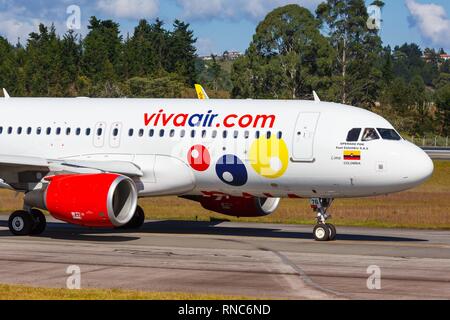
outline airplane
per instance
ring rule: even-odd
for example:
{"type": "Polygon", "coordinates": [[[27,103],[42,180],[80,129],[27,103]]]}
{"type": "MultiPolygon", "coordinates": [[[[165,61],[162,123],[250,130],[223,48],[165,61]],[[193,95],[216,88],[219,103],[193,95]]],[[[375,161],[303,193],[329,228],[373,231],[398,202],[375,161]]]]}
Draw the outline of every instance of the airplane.
{"type": "Polygon", "coordinates": [[[11,233],[18,236],[34,236],[42,234],[46,227],[45,210],[58,220],[85,227],[137,229],[143,225],[145,218],[144,211],[138,204],[138,198],[176,196],[197,202],[210,211],[236,217],[261,217],[274,213],[283,198],[309,198],[317,221],[312,233],[316,241],[331,241],[336,239],[336,227],[329,222],[329,209],[335,199],[385,195],[411,189],[425,182],[434,172],[433,162],[423,150],[404,139],[387,120],[367,110],[336,103],[322,102],[314,91],[314,101],[240,100],[209,99],[202,86],[196,86],[200,99],[102,99],[80,98],[13,98],[6,92],[0,102],[0,187],[25,194],[23,209],[12,213],[8,222],[11,233]]]}

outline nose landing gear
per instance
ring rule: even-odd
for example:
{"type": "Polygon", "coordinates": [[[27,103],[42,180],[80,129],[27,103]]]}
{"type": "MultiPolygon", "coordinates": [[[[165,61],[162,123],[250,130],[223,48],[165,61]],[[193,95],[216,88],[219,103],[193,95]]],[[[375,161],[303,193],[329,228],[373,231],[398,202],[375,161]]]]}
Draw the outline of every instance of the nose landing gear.
{"type": "Polygon", "coordinates": [[[311,208],[317,213],[317,224],[314,228],[313,233],[316,241],[334,241],[336,237],[337,232],[335,226],[326,222],[332,215],[327,214],[327,210],[332,206],[333,199],[323,198],[314,198],[310,200],[311,204],[311,208]]]}

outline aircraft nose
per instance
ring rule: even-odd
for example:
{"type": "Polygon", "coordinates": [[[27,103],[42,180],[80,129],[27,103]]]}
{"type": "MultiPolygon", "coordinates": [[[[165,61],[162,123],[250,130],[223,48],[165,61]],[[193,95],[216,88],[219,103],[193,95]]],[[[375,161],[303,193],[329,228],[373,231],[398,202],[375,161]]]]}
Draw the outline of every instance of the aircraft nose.
{"type": "Polygon", "coordinates": [[[417,185],[421,184],[427,180],[431,177],[434,171],[434,164],[430,157],[420,148],[414,145],[411,145],[410,157],[407,166],[408,176],[407,178],[412,184],[417,185]]]}

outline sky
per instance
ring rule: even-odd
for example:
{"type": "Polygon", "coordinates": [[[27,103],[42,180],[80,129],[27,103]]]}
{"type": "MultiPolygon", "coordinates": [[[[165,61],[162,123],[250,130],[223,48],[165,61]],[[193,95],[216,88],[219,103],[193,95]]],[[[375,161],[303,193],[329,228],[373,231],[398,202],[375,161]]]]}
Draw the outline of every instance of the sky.
{"type": "MultiPolygon", "coordinates": [[[[178,18],[191,24],[197,38],[197,47],[199,55],[219,54],[226,50],[244,52],[248,46],[259,22],[273,9],[279,6],[295,3],[314,11],[322,0],[159,0],[0,0],[0,35],[8,38],[10,42],[16,44],[19,37],[23,43],[30,32],[35,31],[40,21],[49,25],[54,22],[59,34],[67,32],[67,21],[77,28],[79,33],[86,34],[89,17],[94,15],[102,19],[112,19],[120,23],[123,36],[131,34],[139,19],[145,18],[152,22],[157,16],[164,21],[169,29],[174,20],[178,18]],[[80,25],[76,25],[79,7],[80,25]]],[[[384,44],[394,46],[409,42],[416,42],[422,47],[443,48],[450,52],[450,0],[385,0],[386,5],[381,14],[382,23],[380,32],[384,44]]],[[[368,5],[373,1],[366,0],[368,5]]]]}

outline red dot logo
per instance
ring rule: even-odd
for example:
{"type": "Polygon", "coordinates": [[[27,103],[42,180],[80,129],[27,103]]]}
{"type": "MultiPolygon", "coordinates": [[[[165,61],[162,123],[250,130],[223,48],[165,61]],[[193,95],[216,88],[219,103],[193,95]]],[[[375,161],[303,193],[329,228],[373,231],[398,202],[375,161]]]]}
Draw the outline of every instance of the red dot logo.
{"type": "Polygon", "coordinates": [[[211,160],[210,154],[208,150],[205,146],[201,145],[196,145],[192,147],[188,153],[188,161],[190,165],[194,170],[202,172],[207,170],[210,166],[211,160]]]}

